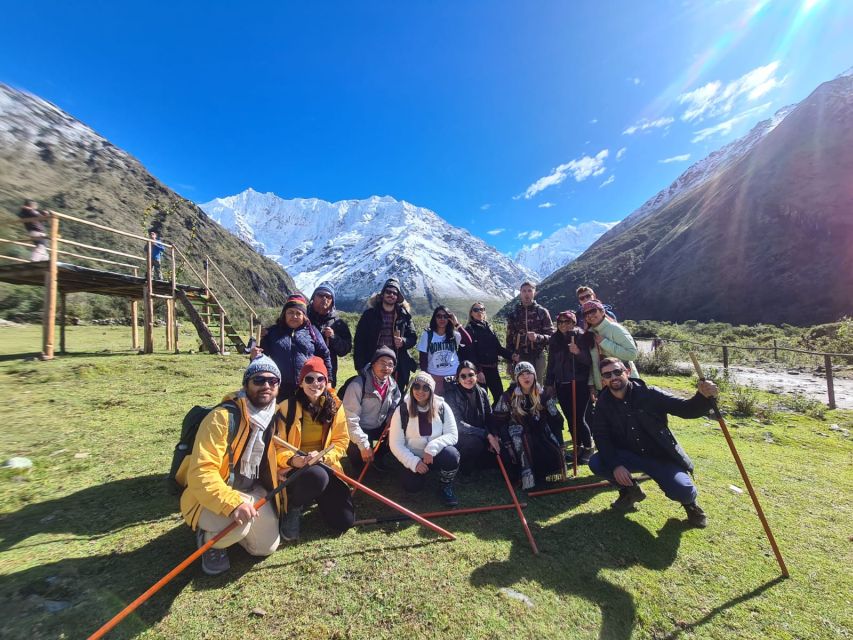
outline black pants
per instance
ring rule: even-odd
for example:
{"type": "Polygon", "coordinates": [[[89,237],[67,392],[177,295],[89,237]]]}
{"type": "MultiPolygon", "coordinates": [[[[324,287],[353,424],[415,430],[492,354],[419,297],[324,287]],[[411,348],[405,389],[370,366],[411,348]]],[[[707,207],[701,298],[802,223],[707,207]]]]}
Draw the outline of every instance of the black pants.
{"type": "Polygon", "coordinates": [[[504,392],[502,380],[499,371],[498,366],[490,367],[483,366],[481,369],[485,378],[485,384],[481,385],[491,393],[492,397],[492,405],[494,406],[504,392]]]}
{"type": "Polygon", "coordinates": [[[459,433],[458,440],[456,447],[460,455],[460,470],[465,474],[469,473],[474,470],[482,468],[488,465],[494,456],[490,451],[487,455],[488,442],[486,435],[486,430],[475,427],[468,427],[459,425],[457,428],[459,433]]]}
{"type": "MultiPolygon", "coordinates": [[[[361,472],[364,464],[361,455],[361,449],[352,441],[348,444],[347,454],[350,465],[356,476],[361,472]]],[[[368,437],[371,448],[382,434],[383,427],[378,427],[375,429],[365,429],[364,432],[368,437]]],[[[388,438],[386,437],[375,454],[375,459],[384,458],[389,452],[388,438]]]]}
{"type": "Polygon", "coordinates": [[[323,466],[315,465],[302,473],[286,488],[288,508],[308,506],[316,501],[320,512],[325,522],[334,529],[340,531],[345,531],[353,525],[354,519],[354,510],[351,493],[347,485],[323,466]]]}
{"type": "MultiPolygon", "coordinates": [[[[447,446],[433,458],[433,463],[429,465],[430,470],[437,469],[444,472],[454,472],[458,469],[460,462],[460,452],[453,446],[447,446]]],[[[421,491],[426,484],[427,474],[420,474],[404,468],[402,482],[405,490],[412,493],[421,491]]]]}
{"type": "Polygon", "coordinates": [[[590,430],[584,419],[585,412],[589,401],[589,391],[585,382],[577,381],[576,386],[576,416],[572,416],[572,383],[559,383],[556,388],[558,402],[567,421],[567,427],[570,434],[574,425],[577,431],[578,445],[588,448],[592,448],[592,440],[590,430]]]}

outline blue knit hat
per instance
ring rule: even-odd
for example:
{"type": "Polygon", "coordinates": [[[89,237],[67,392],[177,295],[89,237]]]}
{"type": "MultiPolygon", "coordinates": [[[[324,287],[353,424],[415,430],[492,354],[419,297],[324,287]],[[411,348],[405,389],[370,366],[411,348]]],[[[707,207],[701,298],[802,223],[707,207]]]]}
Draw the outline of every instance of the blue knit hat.
{"type": "Polygon", "coordinates": [[[335,295],[335,291],[333,285],[329,281],[324,281],[317,286],[312,294],[312,299],[319,292],[325,292],[331,295],[334,303],[335,295]]]}
{"type": "Polygon", "coordinates": [[[271,373],[281,380],[281,374],[279,368],[273,360],[267,356],[262,354],[252,360],[246,369],[243,378],[243,384],[244,386],[251,377],[260,373],[271,373]]]}

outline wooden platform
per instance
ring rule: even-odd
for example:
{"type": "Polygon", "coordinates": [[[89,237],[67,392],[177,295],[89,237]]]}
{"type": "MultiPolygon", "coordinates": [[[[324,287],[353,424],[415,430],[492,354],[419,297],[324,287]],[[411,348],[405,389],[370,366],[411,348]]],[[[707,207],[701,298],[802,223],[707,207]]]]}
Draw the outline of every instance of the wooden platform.
{"type": "MultiPolygon", "coordinates": [[[[62,262],[57,262],[58,288],[61,293],[86,292],[137,299],[142,298],[143,287],[146,283],[146,278],[89,268],[62,262]]],[[[45,286],[45,277],[49,268],[49,261],[0,265],[0,281],[13,284],[45,286]]],[[[153,280],[153,294],[170,296],[172,291],[170,280],[153,280]]],[[[205,288],[177,283],[175,287],[187,293],[203,294],[205,288]]]]}

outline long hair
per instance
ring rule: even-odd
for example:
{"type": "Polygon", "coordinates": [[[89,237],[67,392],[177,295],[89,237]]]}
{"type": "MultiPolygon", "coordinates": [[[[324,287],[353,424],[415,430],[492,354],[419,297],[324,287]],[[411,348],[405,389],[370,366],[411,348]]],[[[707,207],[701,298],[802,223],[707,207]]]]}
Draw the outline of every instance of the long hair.
{"type": "Polygon", "coordinates": [[[315,421],[325,425],[331,424],[339,408],[339,403],[329,388],[325,389],[320,397],[320,401],[317,406],[313,405],[300,384],[297,390],[294,397],[300,404],[305,412],[309,413],[315,421]]]}
{"type": "Polygon", "coordinates": [[[469,317],[468,315],[469,322],[481,322],[487,326],[489,326],[487,319],[488,316],[485,310],[485,306],[482,302],[478,301],[472,304],[469,310],[469,317]],[[484,309],[483,316],[483,320],[478,320],[474,318],[472,314],[474,307],[478,306],[483,307],[484,309]]]}
{"type": "MultiPolygon", "coordinates": [[[[438,305],[434,310],[431,317],[429,325],[430,329],[434,332],[437,332],[438,325],[437,324],[436,316],[439,312],[443,312],[445,315],[449,316],[448,308],[443,305],[438,305]]],[[[454,330],[452,325],[449,326],[449,332],[446,324],[445,335],[453,335],[454,330]]]]}
{"type": "Polygon", "coordinates": [[[480,372],[479,368],[476,364],[469,360],[464,360],[460,362],[460,363],[455,374],[455,377],[458,382],[460,373],[465,369],[469,369],[474,370],[475,374],[480,372]]]}
{"type": "Polygon", "coordinates": [[[520,383],[516,382],[516,385],[513,391],[510,403],[512,416],[517,420],[521,421],[530,414],[538,419],[544,407],[541,402],[541,393],[540,388],[534,374],[534,381],[529,393],[525,394],[522,389],[520,383]],[[525,409],[526,397],[529,397],[531,406],[529,410],[525,409]]]}
{"type": "MultiPolygon", "coordinates": [[[[430,421],[434,420],[438,413],[441,400],[430,386],[426,384],[424,377],[430,375],[423,372],[420,372],[415,375],[410,384],[417,382],[420,380],[422,384],[426,385],[429,390],[430,395],[428,401],[430,407],[428,413],[430,421]]],[[[408,394],[408,411],[410,419],[418,415],[418,404],[414,397],[413,393],[410,385],[410,390],[408,394]]],[[[401,426],[405,431],[406,424],[401,426]]]]}

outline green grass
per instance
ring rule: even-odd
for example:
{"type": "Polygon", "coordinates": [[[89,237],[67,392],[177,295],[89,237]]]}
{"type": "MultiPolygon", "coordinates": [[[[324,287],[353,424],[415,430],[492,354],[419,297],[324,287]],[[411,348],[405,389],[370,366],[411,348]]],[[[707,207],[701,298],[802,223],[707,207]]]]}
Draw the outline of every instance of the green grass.
{"type": "MultiPolygon", "coordinates": [[[[728,485],[743,486],[717,423],[709,419],[671,421],[675,432],[696,463],[700,501],[711,519],[708,530],[688,530],[679,522],[684,513],[651,485],[639,511],[623,518],[608,511],[612,491],[574,492],[532,500],[525,512],[542,553],[534,558],[514,513],[504,512],[439,520],[460,537],[449,543],[409,522],[358,528],[334,538],[314,510],[304,518],[303,541],[256,562],[239,549],[231,551],[232,571],[225,576],[206,578],[196,564],[108,635],[114,638],[727,638],[848,638],[853,636],[851,613],[851,442],[830,424],[853,430],[853,412],[831,411],[821,420],[781,408],[768,420],[729,415],[730,428],[792,573],[791,580],[777,580],[779,572],[746,493],[734,494],[728,485]],[[518,590],[534,601],[533,609],[500,594],[502,586],[518,590]]],[[[30,473],[0,472],[0,636],[7,638],[79,638],[88,635],[195,549],[193,539],[162,483],[183,414],[194,404],[210,404],[237,386],[245,360],[236,356],[107,353],[129,347],[128,327],[72,327],[68,335],[69,355],[49,362],[23,360],[20,355],[39,351],[39,327],[0,328],[0,383],[7,400],[1,406],[0,458],[27,456],[35,463],[30,473]],[[55,614],[45,609],[52,600],[71,605],[55,614]]],[[[509,502],[497,471],[483,471],[457,489],[463,507],[509,502]]],[[[391,476],[368,475],[368,484],[419,511],[442,507],[431,489],[413,498],[403,495],[391,476]]],[[[648,377],[651,383],[687,392],[695,383],[686,377],[648,377]]],[[[355,499],[359,519],[389,512],[361,494],[355,499]]]]}

